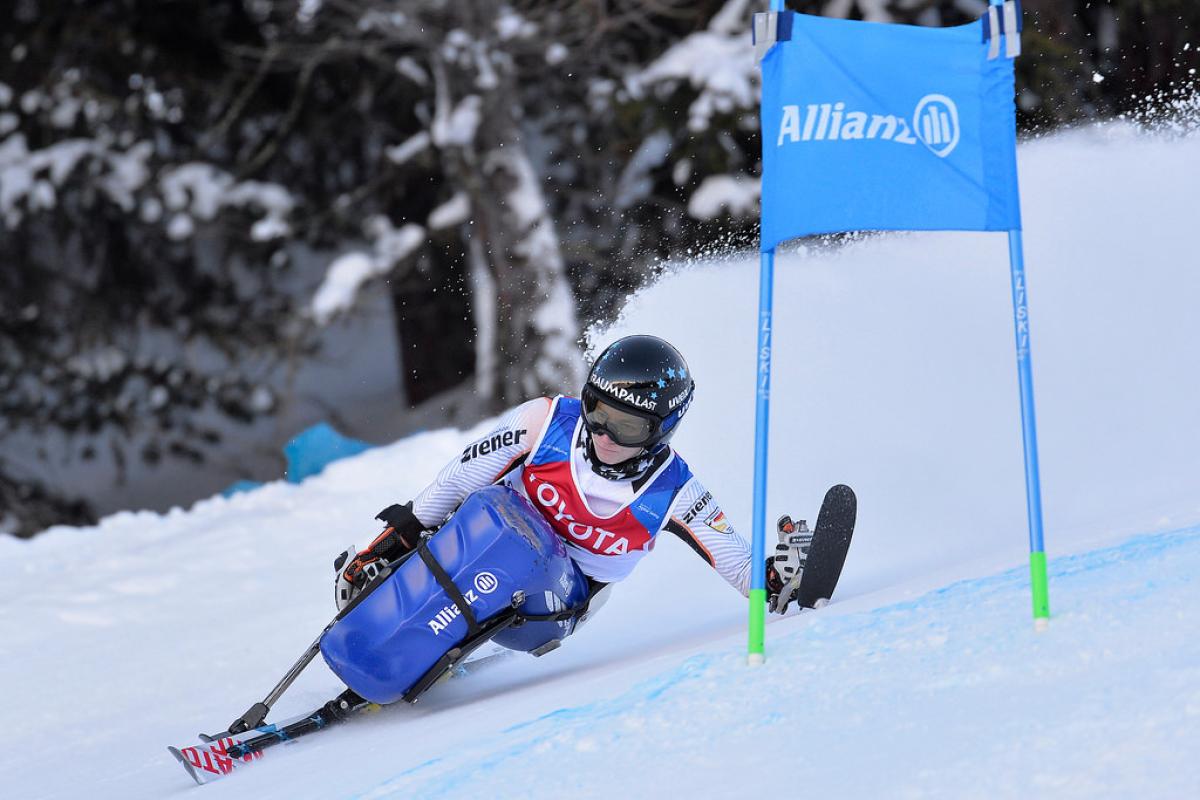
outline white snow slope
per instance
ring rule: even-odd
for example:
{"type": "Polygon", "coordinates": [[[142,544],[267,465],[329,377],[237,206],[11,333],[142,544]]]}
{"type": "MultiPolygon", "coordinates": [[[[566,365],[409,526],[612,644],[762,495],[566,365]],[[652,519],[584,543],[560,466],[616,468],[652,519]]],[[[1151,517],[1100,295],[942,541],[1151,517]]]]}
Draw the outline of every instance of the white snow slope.
{"type": "MultiPolygon", "coordinates": [[[[1005,236],[965,234],[899,235],[865,239],[838,251],[783,254],[777,271],[770,519],[784,511],[811,518],[827,485],[848,481],[860,494],[859,530],[834,604],[772,622],[765,668],[744,666],[744,602],[684,546],[668,536],[588,627],[543,660],[521,655],[432,690],[417,706],[392,708],[288,747],[216,784],[197,789],[164,749],[222,727],[265,693],[332,615],[330,558],[346,544],[374,536],[376,510],[414,494],[473,433],[438,430],[344,461],[298,487],[284,484],[166,514],[118,514],[89,529],[56,529],[28,543],[0,538],[0,796],[7,798],[275,797],[279,798],[920,797],[1200,798],[1200,397],[1200,282],[1195,245],[1200,139],[1157,139],[1117,126],[1084,129],[1021,146],[1020,154],[1053,618],[1049,631],[1035,635],[1031,622],[1020,428],[1005,236]]],[[[750,513],[757,259],[748,255],[727,262],[689,265],[637,295],[596,344],[634,330],[667,336],[685,351],[699,385],[698,399],[676,443],[744,531],[750,513]]],[[[338,681],[317,662],[275,708],[279,717],[309,710],[338,692],[338,681]]]]}

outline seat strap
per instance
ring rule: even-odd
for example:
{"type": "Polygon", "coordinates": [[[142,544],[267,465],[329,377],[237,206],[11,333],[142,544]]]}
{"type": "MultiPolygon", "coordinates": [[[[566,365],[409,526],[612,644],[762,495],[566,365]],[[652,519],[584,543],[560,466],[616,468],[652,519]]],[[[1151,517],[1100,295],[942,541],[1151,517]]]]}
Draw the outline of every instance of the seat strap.
{"type": "Polygon", "coordinates": [[[470,605],[428,547],[427,540],[422,539],[417,548],[418,554],[435,578],[437,582],[458,608],[463,618],[467,624],[470,636],[476,636],[482,629],[473,612],[470,605]]]}

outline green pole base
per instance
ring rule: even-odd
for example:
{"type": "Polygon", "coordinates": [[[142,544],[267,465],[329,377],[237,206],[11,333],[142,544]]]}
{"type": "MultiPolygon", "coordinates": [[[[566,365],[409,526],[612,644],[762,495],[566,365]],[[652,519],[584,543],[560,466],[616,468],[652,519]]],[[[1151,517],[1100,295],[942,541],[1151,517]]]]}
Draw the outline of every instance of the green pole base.
{"type": "Polygon", "coordinates": [[[749,626],[748,649],[748,664],[753,665],[761,664],[765,661],[764,638],[766,599],[766,589],[751,589],[749,596],[749,626]]]}
{"type": "Polygon", "coordinates": [[[1050,616],[1048,596],[1047,559],[1044,551],[1032,551],[1030,557],[1030,568],[1033,606],[1033,613],[1036,630],[1045,630],[1050,616]]]}

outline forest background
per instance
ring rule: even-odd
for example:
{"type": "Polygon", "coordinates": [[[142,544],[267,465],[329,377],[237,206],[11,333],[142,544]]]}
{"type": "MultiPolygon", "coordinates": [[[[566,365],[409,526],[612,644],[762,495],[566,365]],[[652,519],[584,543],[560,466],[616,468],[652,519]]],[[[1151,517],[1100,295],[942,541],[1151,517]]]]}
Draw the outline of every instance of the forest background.
{"type": "MultiPolygon", "coordinates": [[[[120,508],[163,509],[216,493],[237,480],[275,480],[287,470],[279,446],[322,419],[348,435],[377,444],[426,427],[464,425],[536,394],[578,389],[586,327],[609,320],[626,296],[671,263],[757,245],[759,157],[757,68],[749,41],[750,16],[767,5],[739,0],[587,0],[497,3],[480,0],[5,0],[0,29],[0,532],[28,537],[53,524],[84,524],[120,508]]],[[[1018,70],[1018,125],[1025,138],[1090,120],[1124,117],[1146,125],[1196,97],[1200,5],[1192,0],[1024,0],[1025,30],[1018,70]]],[[[788,9],[827,16],[938,26],[973,22],[986,0],[792,0],[788,9]]]]}

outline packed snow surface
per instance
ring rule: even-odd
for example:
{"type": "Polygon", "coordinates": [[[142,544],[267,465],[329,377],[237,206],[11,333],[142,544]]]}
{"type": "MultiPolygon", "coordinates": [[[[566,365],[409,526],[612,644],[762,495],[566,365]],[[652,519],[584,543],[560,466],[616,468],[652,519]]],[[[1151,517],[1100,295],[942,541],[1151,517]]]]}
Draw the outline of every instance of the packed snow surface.
{"type": "MultiPolygon", "coordinates": [[[[1083,129],[1020,148],[1029,296],[1053,620],[1041,635],[1031,626],[1022,458],[1006,241],[999,235],[931,234],[870,237],[837,249],[807,248],[780,255],[777,272],[769,516],[813,517],[826,486],[847,481],[860,494],[859,526],[839,591],[830,607],[771,621],[765,667],[744,666],[744,602],[682,544],[667,536],[589,625],[542,660],[520,655],[434,688],[416,707],[396,706],[286,748],[218,783],[197,789],[164,749],[224,726],[265,694],[332,615],[331,558],[345,546],[373,538],[377,510],[410,497],[481,430],[429,432],[336,464],[299,486],[282,484],[164,514],[120,513],[89,529],[56,529],[28,543],[0,537],[0,680],[5,688],[0,736],[0,795],[15,798],[241,797],[472,798],[643,797],[1200,798],[1200,424],[1200,283],[1194,236],[1200,140],[1156,138],[1111,126],[1083,129]]],[[[631,299],[620,318],[593,333],[596,347],[628,331],[662,334],[684,350],[698,383],[698,399],[675,443],[746,534],[751,504],[757,257],[685,265],[631,299]]],[[[280,718],[314,708],[340,691],[337,680],[318,662],[275,707],[280,718]]]]}

